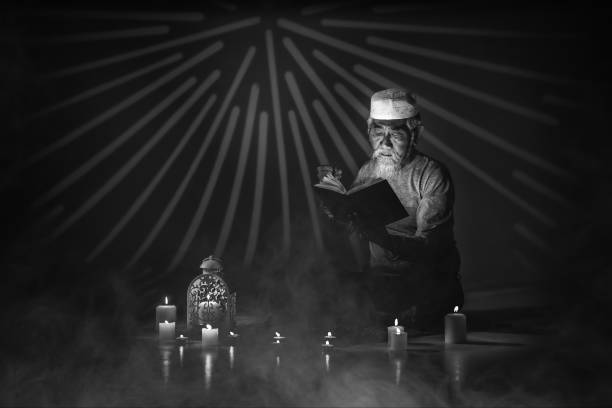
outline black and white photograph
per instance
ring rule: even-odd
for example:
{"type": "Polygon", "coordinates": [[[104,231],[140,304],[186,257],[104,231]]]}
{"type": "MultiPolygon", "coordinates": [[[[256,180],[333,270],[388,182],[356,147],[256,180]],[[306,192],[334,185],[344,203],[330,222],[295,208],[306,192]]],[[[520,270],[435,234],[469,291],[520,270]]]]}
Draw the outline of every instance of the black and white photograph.
{"type": "Polygon", "coordinates": [[[0,407],[222,406],[227,407],[602,407],[612,405],[612,220],[611,43],[609,35],[612,8],[590,2],[328,0],[76,1],[13,1],[0,6],[1,69],[0,224],[1,311],[0,407]]]}

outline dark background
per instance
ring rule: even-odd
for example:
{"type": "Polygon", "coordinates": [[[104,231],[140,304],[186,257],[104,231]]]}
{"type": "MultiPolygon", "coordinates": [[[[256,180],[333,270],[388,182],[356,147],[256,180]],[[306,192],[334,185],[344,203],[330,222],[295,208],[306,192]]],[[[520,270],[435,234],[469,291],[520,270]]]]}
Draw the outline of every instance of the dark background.
{"type": "MultiPolygon", "coordinates": [[[[225,278],[238,293],[238,313],[264,311],[312,322],[331,308],[335,315],[359,319],[364,306],[351,296],[350,276],[359,269],[349,247],[322,220],[324,251],[318,251],[297,152],[286,113],[298,110],[283,75],[289,70],[295,75],[314,127],[330,161],[345,168],[345,184],[353,178],[311,102],[321,101],[358,166],[367,157],[282,42],[285,36],[292,40],[365,139],[365,118],[333,89],[340,82],[367,108],[370,98],[312,56],[318,49],[373,90],[382,89],[374,80],[356,75],[352,66],[361,64],[485,130],[512,148],[500,148],[430,111],[423,110],[424,127],[449,149],[442,150],[425,135],[418,148],[449,166],[456,188],[455,220],[467,310],[544,310],[545,321],[537,327],[562,326],[571,331],[599,333],[605,327],[610,285],[607,241],[611,192],[608,162],[609,46],[605,34],[609,10],[584,2],[540,3],[520,2],[496,7],[483,2],[380,4],[366,1],[317,11],[310,3],[157,2],[88,3],[79,8],[68,3],[29,2],[4,9],[2,16],[2,181],[1,238],[4,308],[17,331],[28,328],[14,343],[32,345],[49,326],[59,338],[77,322],[94,319],[123,328],[122,334],[151,319],[153,308],[165,294],[171,297],[183,316],[186,285],[199,271],[200,260],[213,253],[225,261],[225,278]],[[104,160],[57,195],[37,207],[34,203],[115,139],[192,75],[201,83],[215,68],[222,76],[141,161],[85,215],[56,237],[54,232],[110,179],[168,119],[195,88],[190,89],[104,160]],[[244,264],[253,206],[259,137],[255,126],[230,236],[222,253],[214,253],[228,208],[242,140],[250,88],[255,82],[260,86],[256,117],[264,110],[269,116],[262,209],[254,261],[244,264]],[[440,80],[426,81],[288,30],[277,24],[280,17],[445,79],[546,115],[557,124],[544,123],[449,89],[440,80]],[[134,267],[123,268],[149,232],[184,177],[250,45],[257,51],[200,165],[164,228],[134,267]],[[33,164],[29,158],[130,96],[219,39],[224,49],[33,164]],[[93,261],[85,259],[121,218],[162,165],[211,92],[218,100],[184,149],[141,208],[109,245],[93,261]],[[240,106],[241,113],[212,198],[188,250],[175,269],[168,267],[193,219],[218,154],[231,107],[240,106]],[[274,41],[283,139],[286,152],[290,219],[290,247],[284,252],[279,159],[265,38],[265,30],[271,30],[274,41]],[[241,29],[72,74],[56,74],[63,69],[150,46],[256,15],[261,22],[241,29]],[[322,19],[331,19],[488,30],[481,34],[434,33],[340,28],[322,24],[322,19]],[[80,101],[43,114],[44,110],[66,99],[160,61],[178,51],[183,58],[80,101]],[[127,38],[88,40],[81,34],[164,26],[168,33],[127,38]],[[442,53],[428,56],[397,52],[368,44],[370,35],[442,53]],[[547,78],[529,78],[457,62],[456,57],[541,73],[547,78]],[[143,13],[202,13],[201,22],[141,17],[143,13]],[[529,152],[552,166],[553,172],[511,152],[513,147],[529,152]],[[526,205],[544,215],[548,222],[526,210],[526,205]],[[538,187],[524,181],[522,174],[537,182],[538,187]]],[[[311,183],[318,160],[299,113],[298,121],[311,183]]]]}

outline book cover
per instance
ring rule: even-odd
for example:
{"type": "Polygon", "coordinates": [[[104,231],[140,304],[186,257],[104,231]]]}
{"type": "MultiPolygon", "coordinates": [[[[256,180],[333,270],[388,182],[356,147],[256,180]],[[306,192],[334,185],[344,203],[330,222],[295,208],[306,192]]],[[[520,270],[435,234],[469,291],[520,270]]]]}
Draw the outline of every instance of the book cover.
{"type": "Polygon", "coordinates": [[[370,183],[358,185],[347,191],[340,181],[333,177],[325,176],[322,181],[314,185],[316,194],[322,202],[336,218],[342,221],[347,221],[351,213],[355,212],[364,222],[379,226],[383,226],[409,216],[406,210],[387,181],[383,179],[376,179],[370,183]]]}

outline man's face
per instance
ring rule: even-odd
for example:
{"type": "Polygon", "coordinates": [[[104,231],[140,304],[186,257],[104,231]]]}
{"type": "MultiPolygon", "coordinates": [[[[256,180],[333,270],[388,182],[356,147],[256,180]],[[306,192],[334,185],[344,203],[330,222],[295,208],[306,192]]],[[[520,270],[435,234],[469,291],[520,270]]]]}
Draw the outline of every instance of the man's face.
{"type": "Polygon", "coordinates": [[[410,132],[406,124],[406,120],[374,120],[369,132],[369,138],[373,151],[372,158],[376,160],[378,164],[386,166],[400,166],[402,160],[407,153],[410,141],[410,132]]]}

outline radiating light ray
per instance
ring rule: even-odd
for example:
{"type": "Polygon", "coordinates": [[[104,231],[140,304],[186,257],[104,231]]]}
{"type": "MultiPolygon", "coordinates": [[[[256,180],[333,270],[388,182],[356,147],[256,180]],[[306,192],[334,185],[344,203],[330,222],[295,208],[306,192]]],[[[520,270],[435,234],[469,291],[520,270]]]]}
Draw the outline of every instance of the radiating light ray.
{"type": "Polygon", "coordinates": [[[263,199],[267,149],[268,117],[267,112],[263,111],[259,116],[258,139],[257,161],[255,189],[253,200],[254,205],[252,211],[251,220],[243,264],[245,266],[250,266],[253,260],[258,241],[260,224],[261,212],[263,199]]]}
{"type": "MultiPolygon", "coordinates": [[[[187,175],[175,193],[175,195],[167,207],[164,213],[143,244],[129,263],[133,264],[149,246],[170,215],[205,153],[216,134],[231,101],[255,55],[256,47],[250,46],[235,76],[215,117],[197,154],[188,171],[187,175]]],[[[170,264],[169,271],[173,270],[183,258],[191,243],[200,225],[208,204],[212,190],[209,191],[209,185],[213,187],[217,181],[215,178],[207,187],[201,198],[187,232],[180,244],[179,249],[170,264]]],[[[230,138],[233,133],[233,127],[232,132],[225,136],[230,138]]],[[[235,115],[237,117],[239,110],[239,108],[235,115]]]]}
{"type": "MultiPolygon", "coordinates": [[[[162,126],[132,158],[127,162],[117,171],[92,195],[61,224],[52,234],[52,239],[56,238],[63,233],[88,212],[101,200],[121,182],[125,177],[154,146],[180,119],[191,105],[199,98],[201,92],[195,92],[162,126]]],[[[185,82],[174,93],[183,94],[196,83],[196,79],[192,77],[185,82]]]]}
{"type": "Polygon", "coordinates": [[[359,116],[363,118],[364,122],[369,118],[369,111],[358,98],[353,95],[349,90],[340,83],[334,83],[334,89],[344,100],[348,105],[355,109],[359,116]]]}
{"type": "Polygon", "coordinates": [[[280,109],[280,102],[278,80],[273,38],[271,30],[266,30],[266,45],[270,84],[271,88],[272,104],[275,132],[279,165],[279,172],[281,192],[282,224],[283,222],[283,253],[287,254],[290,248],[291,239],[290,234],[290,220],[289,193],[285,147],[284,140],[284,135],[282,127],[282,117],[280,109]]]}
{"type": "MultiPolygon", "coordinates": [[[[174,93],[173,95],[164,99],[138,120],[131,125],[128,129],[103,148],[95,153],[94,156],[89,159],[55,185],[47,192],[34,201],[33,207],[37,207],[41,206],[57,196],[79,180],[92,170],[104,160],[110,156],[133,137],[149,123],[158,116],[181,95],[174,93]]],[[[220,75],[219,71],[213,71],[202,85],[203,87],[208,88],[218,79],[220,75]]]]}
{"type": "Polygon", "coordinates": [[[27,15],[32,16],[55,17],[63,17],[71,19],[95,19],[118,20],[159,21],[192,22],[198,22],[204,20],[204,14],[197,12],[184,12],[180,13],[172,12],[146,12],[136,11],[130,12],[128,11],[118,12],[102,10],[66,10],[40,9],[38,10],[27,11],[27,15]]]}
{"type": "Polygon", "coordinates": [[[85,91],[44,108],[30,116],[32,118],[40,117],[56,111],[65,107],[85,100],[120,85],[147,74],[157,69],[173,63],[183,58],[182,53],[176,53],[157,62],[110,81],[105,82],[99,85],[85,91]]]}
{"type": "Polygon", "coordinates": [[[308,16],[322,13],[340,8],[347,5],[353,4],[354,3],[345,1],[343,2],[331,2],[315,4],[305,7],[300,10],[301,15],[308,16]]]}
{"type": "Polygon", "coordinates": [[[212,94],[209,98],[194,120],[192,122],[182,138],[168,157],[163,165],[157,172],[127,211],[104,238],[90,253],[85,261],[90,262],[100,254],[119,234],[123,229],[138,212],[147,201],[156,187],[180,154],[214,104],[216,100],[216,95],[212,94]]]}
{"type": "Polygon", "coordinates": [[[531,273],[535,275],[536,274],[540,271],[531,260],[530,260],[520,251],[516,249],[512,249],[512,253],[514,257],[524,269],[531,273]]]}
{"type": "Polygon", "coordinates": [[[366,36],[366,43],[374,46],[405,53],[422,56],[433,59],[476,68],[488,71],[502,74],[547,82],[565,84],[572,81],[568,78],[543,73],[507,65],[499,64],[487,61],[467,57],[460,55],[412,45],[373,36],[366,36]]]}
{"type": "Polygon", "coordinates": [[[296,149],[303,182],[312,224],[316,247],[319,251],[323,249],[323,244],[322,235],[319,223],[313,191],[312,182],[310,178],[309,171],[304,150],[301,139],[296,116],[294,111],[290,110],[288,114],[291,131],[296,149]]]}
{"type": "Polygon", "coordinates": [[[364,138],[363,135],[351,120],[345,110],[339,104],[336,99],[300,52],[291,39],[284,37],[283,42],[300,67],[319,92],[323,98],[331,108],[358,145],[363,150],[365,154],[369,154],[370,150],[370,146],[364,138]]]}
{"type": "Polygon", "coordinates": [[[101,114],[75,129],[32,156],[26,162],[26,166],[31,166],[40,160],[84,135],[85,133],[108,120],[154,91],[177,77],[220,50],[223,46],[223,42],[215,42],[215,43],[193,57],[189,59],[143,88],[123,100],[101,114]]]}
{"type": "Polygon", "coordinates": [[[369,99],[374,92],[361,81],[351,73],[342,67],[324,54],[320,51],[315,49],[313,52],[313,56],[341,77],[360,91],[369,99]]]}
{"type": "Polygon", "coordinates": [[[580,105],[569,99],[560,97],[553,95],[548,94],[543,96],[542,101],[547,104],[554,105],[566,108],[575,109],[579,109],[580,105]]]}
{"type": "Polygon", "coordinates": [[[430,144],[442,152],[466,170],[519,207],[549,227],[557,227],[557,222],[541,211],[534,207],[519,196],[507,188],[484,171],[473,164],[466,158],[455,151],[444,143],[430,132],[425,130],[424,134],[424,139],[430,144]]]}
{"type": "Polygon", "coordinates": [[[327,131],[348,168],[350,172],[354,177],[357,173],[358,167],[355,161],[339,133],[321,102],[317,100],[314,100],[313,105],[315,111],[323,123],[327,131]]]}
{"type": "Polygon", "coordinates": [[[542,183],[534,179],[525,173],[519,170],[515,169],[512,173],[513,178],[521,182],[533,190],[539,193],[561,205],[568,209],[572,209],[573,207],[572,203],[561,195],[542,183]]]}
{"type": "Polygon", "coordinates": [[[192,241],[197,229],[200,225],[203,216],[207,208],[215,187],[218,181],[222,166],[228,151],[237,123],[238,117],[240,110],[237,105],[231,111],[229,120],[217,155],[204,192],[194,217],[195,222],[190,223],[189,228],[179,247],[178,251],[173,258],[167,271],[171,271],[175,269],[178,264],[183,258],[192,241]]]}
{"type": "Polygon", "coordinates": [[[245,121],[245,125],[242,137],[242,141],[235,174],[229,201],[227,205],[224,218],[221,229],[214,252],[215,256],[222,257],[234,222],[234,218],[242,187],[246,167],[251,144],[252,136],[255,125],[255,119],[257,103],[259,95],[259,86],[253,83],[250,93],[245,121]]]}
{"type": "MultiPolygon", "coordinates": [[[[560,177],[572,178],[573,176],[563,169],[526,150],[519,147],[469,121],[445,109],[423,97],[418,97],[418,105],[422,108],[465,130],[470,134],[498,148],[546,171],[560,177]]],[[[375,72],[360,65],[353,67],[358,74],[375,82],[384,87],[401,87],[400,85],[386,78],[375,72]]]]}
{"type": "Polygon", "coordinates": [[[386,23],[367,21],[332,19],[321,19],[321,25],[325,27],[345,28],[363,30],[375,30],[399,32],[405,32],[448,35],[479,36],[502,38],[532,38],[536,37],[545,38],[572,38],[577,36],[571,33],[550,33],[546,34],[530,32],[510,30],[495,30],[464,28],[423,25],[386,23]]]}
{"type": "Polygon", "coordinates": [[[514,230],[523,238],[544,252],[551,254],[555,252],[553,248],[548,243],[538,236],[526,226],[520,223],[516,223],[514,226],[514,230]]]}
{"type": "Polygon", "coordinates": [[[220,26],[207,30],[192,34],[176,39],[158,43],[150,46],[104,58],[94,61],[59,70],[55,72],[40,76],[41,79],[58,78],[74,74],[128,60],[152,53],[202,40],[243,28],[251,26],[260,22],[260,17],[253,17],[220,26]]]}
{"type": "Polygon", "coordinates": [[[169,31],[169,27],[165,25],[160,26],[144,27],[130,29],[106,31],[102,32],[88,32],[66,35],[43,38],[33,38],[28,40],[28,42],[44,44],[62,44],[80,42],[99,41],[132,38],[161,35],[167,34],[169,31]]]}
{"type": "Polygon", "coordinates": [[[309,113],[298,86],[292,72],[288,71],[285,74],[285,79],[296,106],[301,117],[314,150],[316,156],[320,164],[329,164],[329,160],[325,151],[323,148],[313,124],[314,123],[309,113]]]}
{"type": "Polygon", "coordinates": [[[482,102],[499,108],[531,119],[549,125],[558,125],[558,120],[552,116],[504,99],[445,78],[383,56],[352,44],[295,23],[283,18],[278,19],[279,26],[288,30],[323,43],[346,52],[360,57],[405,74],[472,98],[482,102]]]}

